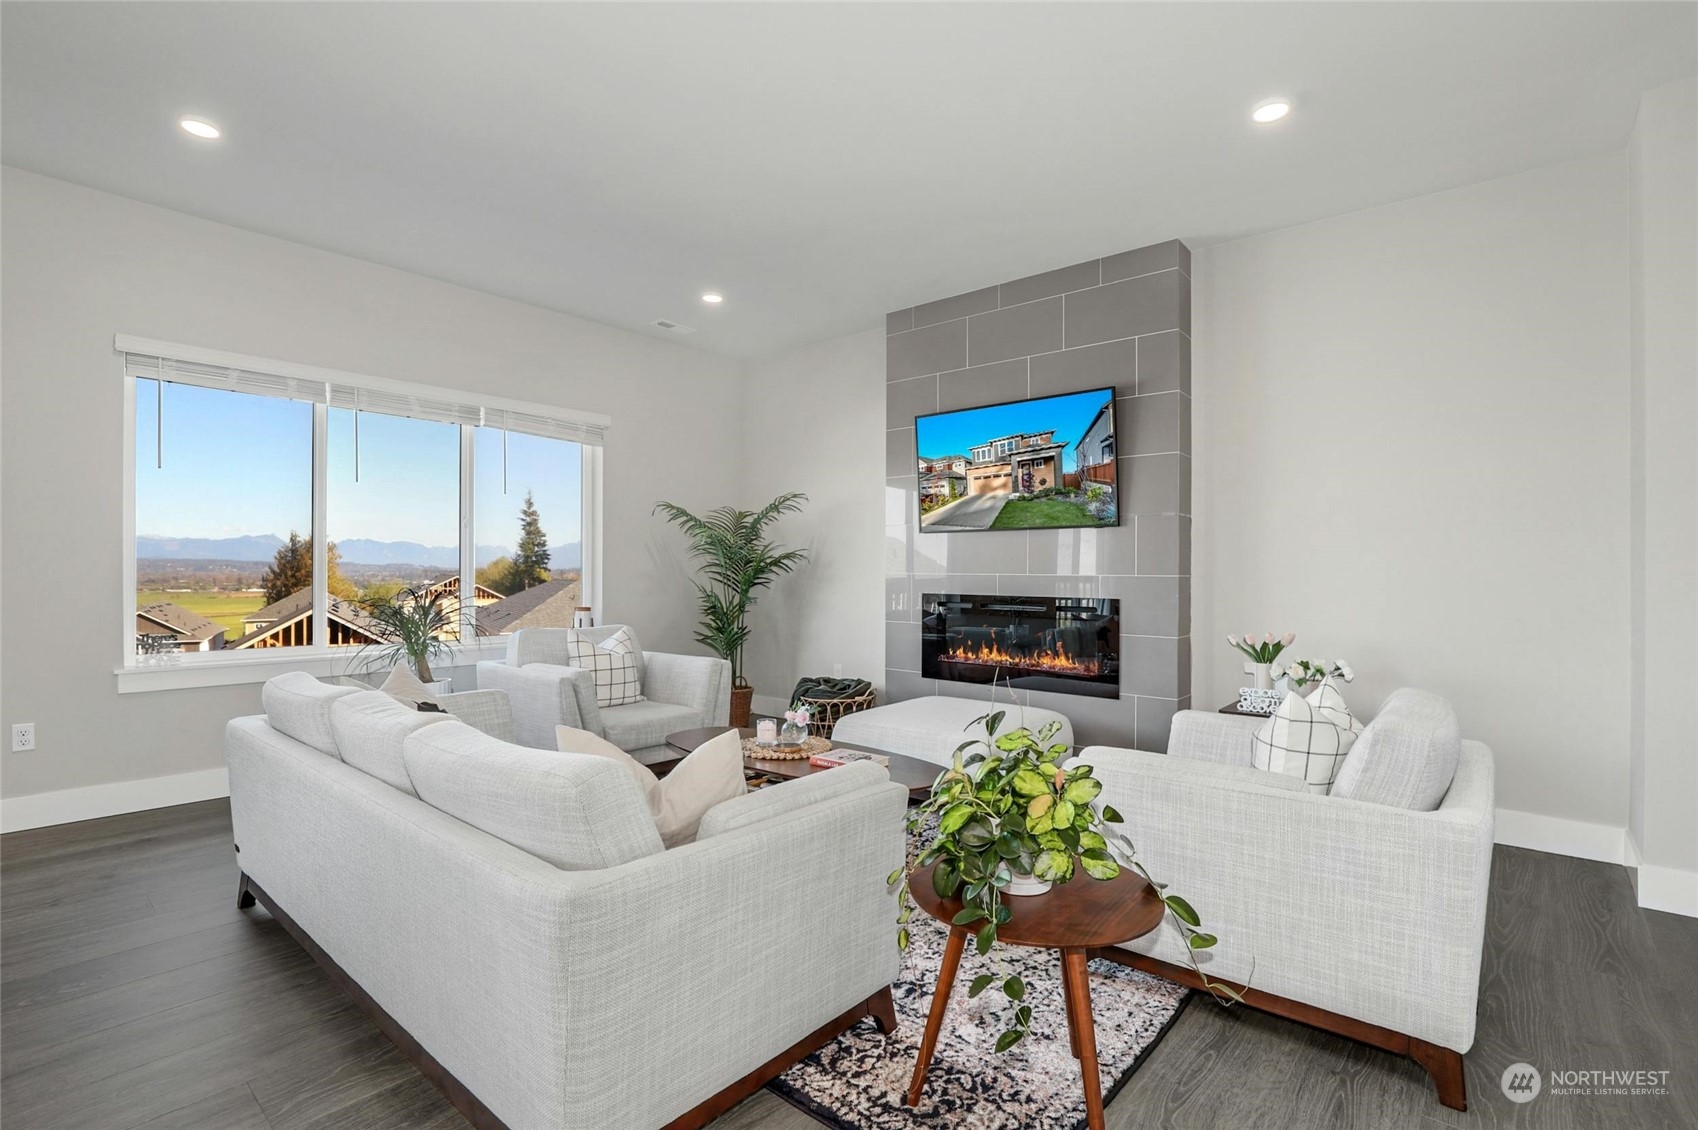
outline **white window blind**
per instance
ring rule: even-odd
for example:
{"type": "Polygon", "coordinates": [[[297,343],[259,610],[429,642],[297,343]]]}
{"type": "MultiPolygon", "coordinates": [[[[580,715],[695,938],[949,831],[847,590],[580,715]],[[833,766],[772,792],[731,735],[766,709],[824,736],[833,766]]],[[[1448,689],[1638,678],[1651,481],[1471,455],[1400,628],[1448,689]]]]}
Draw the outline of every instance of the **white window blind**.
{"type": "Polygon", "coordinates": [[[124,355],[127,376],[318,403],[345,409],[374,412],[465,426],[485,426],[595,446],[604,445],[609,422],[605,417],[538,406],[513,407],[511,403],[457,392],[282,363],[269,367],[255,359],[242,359],[246,364],[222,364],[223,355],[187,347],[169,352],[152,343],[119,335],[116,346],[124,355]],[[141,343],[155,348],[145,352],[137,348],[141,343]]]}

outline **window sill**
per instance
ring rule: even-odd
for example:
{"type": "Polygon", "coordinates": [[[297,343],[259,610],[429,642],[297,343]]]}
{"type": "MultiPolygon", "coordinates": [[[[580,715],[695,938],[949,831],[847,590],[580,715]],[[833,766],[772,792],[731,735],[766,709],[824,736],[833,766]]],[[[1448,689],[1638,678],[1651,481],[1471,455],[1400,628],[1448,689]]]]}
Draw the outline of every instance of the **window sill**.
{"type": "MultiPolygon", "coordinates": [[[[322,678],[365,673],[358,657],[311,648],[268,649],[278,654],[245,654],[239,658],[213,653],[183,656],[172,664],[143,667],[122,666],[114,669],[120,694],[261,683],[279,674],[298,670],[322,678]]],[[[432,664],[444,669],[470,666],[480,661],[505,658],[507,645],[506,637],[492,637],[467,645],[451,644],[452,658],[432,664]]]]}

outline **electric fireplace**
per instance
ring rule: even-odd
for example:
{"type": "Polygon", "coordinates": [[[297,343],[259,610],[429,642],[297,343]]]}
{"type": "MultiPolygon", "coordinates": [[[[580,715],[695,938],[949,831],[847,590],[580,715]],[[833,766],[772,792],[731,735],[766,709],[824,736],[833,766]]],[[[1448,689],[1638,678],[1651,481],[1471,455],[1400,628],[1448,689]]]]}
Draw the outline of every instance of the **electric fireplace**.
{"type": "Polygon", "coordinates": [[[1017,688],[1111,698],[1119,696],[1120,673],[1119,656],[1120,629],[1117,599],[1020,597],[928,593],[922,595],[921,675],[942,681],[987,684],[997,682],[1017,688]]]}

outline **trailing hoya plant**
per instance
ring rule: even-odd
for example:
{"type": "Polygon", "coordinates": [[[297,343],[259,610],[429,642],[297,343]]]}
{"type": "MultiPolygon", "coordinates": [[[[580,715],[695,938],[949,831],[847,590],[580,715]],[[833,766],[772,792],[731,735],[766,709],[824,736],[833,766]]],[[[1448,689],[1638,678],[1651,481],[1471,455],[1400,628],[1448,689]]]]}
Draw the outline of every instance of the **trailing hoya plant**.
{"type": "MultiPolygon", "coordinates": [[[[959,895],[963,906],[951,925],[976,928],[976,952],[987,955],[1013,913],[1002,901],[1015,873],[1062,885],[1082,872],[1092,880],[1112,880],[1128,865],[1140,873],[1162,897],[1168,915],[1187,943],[1187,957],[1208,991],[1224,1003],[1241,1002],[1241,995],[1228,985],[1210,980],[1195,961],[1194,953],[1217,944],[1189,903],[1153,878],[1138,859],[1133,843],[1116,828],[1124,819],[1112,806],[1095,804],[1103,788],[1089,764],[1060,765],[1070,748],[1054,740],[1061,724],[1053,720],[1035,733],[1023,727],[999,734],[1006,712],[998,709],[969,723],[968,730],[983,721],[987,737],[966,741],[954,751],[952,767],[941,773],[929,799],[909,813],[908,831],[917,835],[934,816],[938,832],[917,858],[916,869],[935,863],[930,882],[940,898],[959,895]]],[[[976,976],[968,993],[974,998],[996,982],[1014,1007],[1010,1026],[996,1041],[997,1052],[1011,1048],[1029,1033],[1032,1013],[1024,1000],[1026,984],[999,964],[1000,973],[976,976]]],[[[898,945],[906,950],[914,905],[908,887],[911,871],[899,867],[887,880],[899,891],[898,945]]]]}

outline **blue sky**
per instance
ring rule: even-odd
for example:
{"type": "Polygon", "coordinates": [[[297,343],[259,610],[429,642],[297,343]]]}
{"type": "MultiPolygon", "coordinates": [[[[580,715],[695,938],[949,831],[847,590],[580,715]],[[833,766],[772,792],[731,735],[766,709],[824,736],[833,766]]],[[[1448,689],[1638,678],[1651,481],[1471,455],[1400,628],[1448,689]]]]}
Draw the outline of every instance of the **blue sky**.
{"type": "MultiPolygon", "coordinates": [[[[306,403],[168,383],[165,388],[164,467],[156,467],[157,381],[137,380],[137,533],[147,535],[213,538],[311,531],[311,406],[306,403]]],[[[360,482],[354,482],[353,411],[329,410],[328,531],[332,540],[355,538],[454,546],[458,540],[459,442],[457,426],[370,413],[360,413],[360,482]]],[[[532,490],[551,545],[580,540],[581,468],[577,444],[512,433],[507,448],[507,494],[502,491],[502,436],[497,429],[476,429],[474,463],[476,542],[512,546],[517,539],[518,515],[527,488],[532,490]]]]}
{"type": "Polygon", "coordinates": [[[928,459],[951,455],[970,456],[970,447],[1006,435],[1054,429],[1055,440],[1069,445],[1063,460],[1063,472],[1076,471],[1076,454],[1073,447],[1112,393],[1106,389],[969,410],[917,419],[917,448],[920,458],[928,459]]]}

